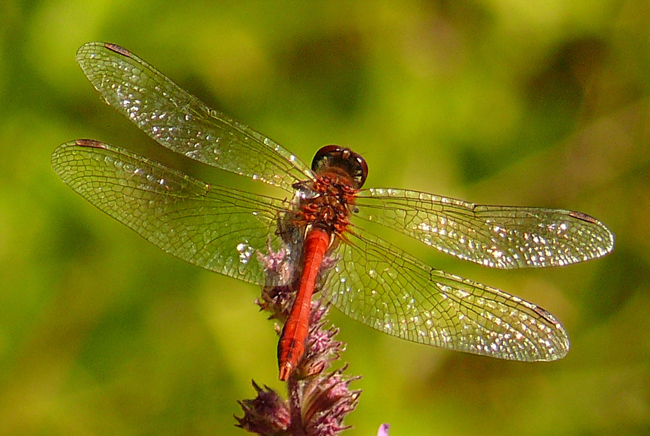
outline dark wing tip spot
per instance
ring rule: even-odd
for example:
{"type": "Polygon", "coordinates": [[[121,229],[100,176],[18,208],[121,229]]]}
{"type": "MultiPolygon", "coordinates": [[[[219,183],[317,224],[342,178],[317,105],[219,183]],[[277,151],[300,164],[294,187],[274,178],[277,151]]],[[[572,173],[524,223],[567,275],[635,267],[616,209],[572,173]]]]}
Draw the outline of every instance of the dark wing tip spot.
{"type": "Polygon", "coordinates": [[[92,139],[79,139],[75,141],[75,142],[77,146],[86,147],[99,148],[103,149],[106,148],[103,143],[92,139]]]}
{"type": "Polygon", "coordinates": [[[108,49],[114,52],[124,56],[127,57],[131,57],[131,53],[126,49],[116,44],[110,43],[105,43],[104,46],[108,49]]]}
{"type": "Polygon", "coordinates": [[[533,309],[536,313],[542,317],[543,319],[552,324],[556,327],[561,327],[561,325],[555,318],[551,313],[542,308],[536,305],[533,309]]]}
{"type": "Polygon", "coordinates": [[[595,224],[599,224],[597,220],[591,216],[584,213],[575,211],[570,211],[569,216],[573,217],[580,220],[595,224]]]}

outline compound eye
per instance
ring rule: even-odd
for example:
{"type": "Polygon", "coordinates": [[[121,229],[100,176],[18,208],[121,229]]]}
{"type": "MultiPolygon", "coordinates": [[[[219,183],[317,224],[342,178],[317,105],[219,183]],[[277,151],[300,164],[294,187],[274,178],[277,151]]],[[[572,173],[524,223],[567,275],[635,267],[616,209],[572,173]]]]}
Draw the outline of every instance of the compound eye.
{"type": "Polygon", "coordinates": [[[365,182],[367,176],[368,170],[367,164],[361,156],[347,148],[336,145],[327,145],[318,150],[312,162],[312,170],[317,174],[321,174],[332,169],[334,167],[342,171],[350,177],[356,186],[354,188],[359,189],[365,182]]]}
{"type": "Polygon", "coordinates": [[[368,174],[368,168],[367,163],[363,157],[357,153],[351,152],[357,162],[356,163],[359,170],[358,174],[356,178],[357,184],[357,188],[361,188],[365,182],[368,174]]]}
{"type": "Polygon", "coordinates": [[[339,154],[341,153],[342,147],[335,145],[327,145],[320,148],[315,155],[313,159],[311,168],[314,172],[318,173],[319,169],[328,164],[329,160],[338,153],[339,154]]]}

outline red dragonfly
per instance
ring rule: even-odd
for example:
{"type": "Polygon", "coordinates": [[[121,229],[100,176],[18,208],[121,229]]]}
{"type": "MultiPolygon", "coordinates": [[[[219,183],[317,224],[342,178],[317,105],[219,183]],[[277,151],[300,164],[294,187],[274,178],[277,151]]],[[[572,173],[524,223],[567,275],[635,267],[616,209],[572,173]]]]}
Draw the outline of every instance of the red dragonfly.
{"type": "Polygon", "coordinates": [[[87,43],[77,52],[77,62],[103,99],[161,145],[188,158],[286,190],[285,198],[273,198],[222,186],[211,185],[124,149],[87,139],[68,142],[55,149],[51,165],[63,181],[90,202],[165,251],[195,265],[257,285],[292,286],[298,292],[279,344],[280,379],[285,381],[303,354],[311,299],[314,290],[347,315],[385,333],[414,342],[504,359],[524,361],[549,361],[563,358],[570,348],[567,333],[556,318],[542,308],[494,288],[437,270],[358,226],[356,222],[375,222],[414,238],[445,253],[489,267],[510,268],[563,266],[600,257],[612,251],[615,237],[600,221],[580,212],[553,209],[479,205],[421,192],[393,189],[362,189],[368,169],[362,157],[346,148],[332,145],[319,149],[310,167],[276,142],[202,103],[143,60],[113,43],[87,43]],[[282,252],[286,273],[270,277],[263,255],[282,252]]]}

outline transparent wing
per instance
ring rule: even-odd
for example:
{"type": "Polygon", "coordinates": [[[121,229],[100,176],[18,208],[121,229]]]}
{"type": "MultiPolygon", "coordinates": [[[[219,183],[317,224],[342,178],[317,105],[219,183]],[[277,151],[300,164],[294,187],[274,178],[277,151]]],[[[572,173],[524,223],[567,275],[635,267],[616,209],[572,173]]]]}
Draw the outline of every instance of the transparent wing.
{"type": "Polygon", "coordinates": [[[158,247],[179,258],[195,265],[252,283],[265,284],[264,266],[258,257],[258,251],[266,252],[268,242],[275,249],[279,249],[281,242],[275,235],[278,215],[284,206],[282,201],[219,186],[209,185],[175,170],[125,150],[92,140],[77,140],[59,146],[52,155],[52,166],[62,180],[96,207],[127,226],[158,247]]]}
{"type": "Polygon", "coordinates": [[[291,185],[297,181],[313,178],[310,168],[297,157],[267,137],[215,110],[208,107],[197,98],[185,91],[145,61],[117,45],[93,42],[84,45],[77,51],[77,60],[85,74],[106,102],[128,118],[137,126],[160,144],[176,152],[201,162],[280,187],[292,192],[291,185]]]}
{"type": "Polygon", "coordinates": [[[341,243],[334,255],[338,260],[326,276],[322,289],[327,299],[347,315],[385,333],[414,342],[455,350],[510,360],[529,361],[548,361],[563,358],[569,350],[569,341],[566,331],[550,313],[533,304],[498,290],[432,268],[383,240],[354,229],[343,236],[348,243],[341,243]]]}
{"type": "Polygon", "coordinates": [[[357,201],[358,211],[355,215],[363,219],[378,223],[416,239],[443,252],[490,267],[500,268],[543,267],[567,265],[600,257],[612,251],[615,237],[604,224],[585,214],[571,211],[537,208],[477,205],[459,200],[413,191],[386,189],[370,189],[359,192],[357,201]]]}

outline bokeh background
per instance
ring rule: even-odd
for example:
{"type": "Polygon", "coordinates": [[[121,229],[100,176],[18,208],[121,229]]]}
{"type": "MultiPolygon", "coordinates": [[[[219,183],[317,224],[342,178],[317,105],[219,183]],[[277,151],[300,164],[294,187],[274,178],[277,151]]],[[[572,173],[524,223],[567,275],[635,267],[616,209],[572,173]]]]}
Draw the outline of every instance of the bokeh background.
{"type": "MultiPolygon", "coordinates": [[[[252,305],[260,289],[191,266],[165,254],[85,202],[59,181],[49,166],[50,155],[58,144],[77,138],[93,138],[157,156],[159,147],[101,101],[75,62],[75,52],[83,43],[94,40],[115,42],[137,53],[204,101],[275,139],[307,162],[321,145],[337,142],[364,154],[371,170],[367,186],[417,189],[482,203],[530,205],[581,210],[606,222],[617,236],[615,252],[603,259],[558,270],[494,271],[443,256],[407,240],[399,243],[434,266],[495,286],[545,307],[561,320],[570,334],[573,349],[563,361],[545,364],[510,363],[411,344],[371,330],[333,311],[331,318],[348,344],[349,373],[364,375],[353,387],[364,390],[357,410],[349,416],[350,434],[371,435],[383,421],[392,424],[391,435],[650,435],[650,3],[644,0],[277,1],[4,1],[0,5],[0,430],[2,435],[244,435],[231,416],[240,412],[236,401],[254,396],[251,379],[284,391],[277,379],[274,326],[252,305]]],[[[167,155],[173,164],[215,182],[225,176],[167,155]]]]}

